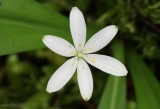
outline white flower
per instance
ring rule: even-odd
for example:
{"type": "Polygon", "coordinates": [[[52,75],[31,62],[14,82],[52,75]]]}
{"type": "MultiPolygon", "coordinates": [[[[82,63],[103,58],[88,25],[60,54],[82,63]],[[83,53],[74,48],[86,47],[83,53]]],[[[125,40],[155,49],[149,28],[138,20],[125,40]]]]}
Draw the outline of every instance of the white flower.
{"type": "Polygon", "coordinates": [[[76,7],[73,7],[70,13],[70,28],[74,44],[74,47],[72,44],[65,40],[59,37],[49,35],[45,35],[43,39],[44,44],[53,51],[58,54],[66,57],[70,57],[74,56],[74,57],[65,62],[52,76],[49,81],[46,89],[49,93],[57,91],[61,89],[71,78],[76,70],[77,68],[77,75],[80,92],[84,100],[86,100],[86,101],[90,99],[93,91],[93,80],[90,68],[89,67],[86,62],[87,62],[92,65],[106,73],[108,73],[117,76],[123,76],[127,75],[127,71],[124,65],[119,61],[109,56],[102,55],[96,54],[90,54],[88,53],[93,53],[105,47],[113,38],[116,34],[118,30],[117,26],[112,25],[104,28],[95,34],[90,38],[86,44],[85,45],[86,37],[86,26],[85,21],[83,15],[80,10],[76,7]]]}

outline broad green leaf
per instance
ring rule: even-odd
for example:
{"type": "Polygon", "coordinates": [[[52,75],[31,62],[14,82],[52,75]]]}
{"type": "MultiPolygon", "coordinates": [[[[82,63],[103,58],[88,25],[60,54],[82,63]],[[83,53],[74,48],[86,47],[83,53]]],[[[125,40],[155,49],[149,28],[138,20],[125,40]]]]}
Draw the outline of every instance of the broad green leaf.
{"type": "Polygon", "coordinates": [[[136,94],[137,104],[139,109],[160,109],[160,85],[156,78],[155,78],[153,74],[146,65],[140,57],[136,52],[132,50],[128,54],[128,63],[131,75],[132,75],[134,85],[136,94]]]}
{"type": "Polygon", "coordinates": [[[42,37],[45,35],[53,35],[61,37],[71,42],[73,42],[72,41],[69,28],[69,19],[64,16],[53,10],[51,10],[45,7],[37,2],[33,0],[5,0],[2,6],[0,6],[0,55],[4,55],[14,53],[30,50],[35,49],[41,48],[45,47],[43,43],[42,42],[42,37]]]}
{"type": "MultiPolygon", "coordinates": [[[[110,75],[105,87],[104,92],[103,92],[101,100],[99,104],[98,109],[125,109],[126,101],[126,82],[125,77],[120,77],[112,76],[110,75]]],[[[122,42],[120,41],[114,41],[116,42],[112,44],[112,48],[114,57],[118,59],[122,62],[124,63],[124,46],[122,42]]]]}

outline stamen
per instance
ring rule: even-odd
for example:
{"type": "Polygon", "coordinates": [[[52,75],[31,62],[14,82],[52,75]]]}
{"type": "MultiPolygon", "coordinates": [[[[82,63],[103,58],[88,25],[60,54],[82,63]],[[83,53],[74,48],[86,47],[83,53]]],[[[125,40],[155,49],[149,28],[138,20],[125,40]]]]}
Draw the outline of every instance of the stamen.
{"type": "Polygon", "coordinates": [[[74,52],[73,49],[70,53],[71,56],[74,52]]]}
{"type": "Polygon", "coordinates": [[[92,50],[92,48],[88,48],[88,50],[92,50]]]}
{"type": "Polygon", "coordinates": [[[79,49],[82,45],[80,42],[78,46],[79,46],[79,49]]]}
{"type": "Polygon", "coordinates": [[[95,60],[94,59],[90,59],[90,61],[95,63],[95,60]]]}
{"type": "Polygon", "coordinates": [[[75,64],[75,61],[73,61],[72,66],[76,65],[75,64]]]}

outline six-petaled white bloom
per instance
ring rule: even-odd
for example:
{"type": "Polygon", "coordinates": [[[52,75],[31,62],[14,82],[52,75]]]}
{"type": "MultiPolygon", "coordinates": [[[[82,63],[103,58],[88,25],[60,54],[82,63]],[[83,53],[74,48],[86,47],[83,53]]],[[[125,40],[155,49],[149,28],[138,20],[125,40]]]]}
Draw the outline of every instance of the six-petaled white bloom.
{"type": "Polygon", "coordinates": [[[70,57],[74,56],[74,57],[65,62],[52,76],[49,81],[46,89],[49,93],[57,91],[61,89],[71,78],[76,70],[77,68],[77,75],[80,92],[84,100],[86,100],[86,101],[90,99],[93,91],[93,80],[90,68],[89,67],[86,62],[107,73],[117,76],[123,76],[127,75],[127,71],[124,65],[119,61],[109,56],[102,55],[96,54],[89,54],[95,52],[105,47],[113,38],[116,34],[118,30],[117,26],[114,25],[108,26],[104,28],[95,34],[90,38],[86,44],[85,45],[86,39],[86,24],[83,15],[80,10],[76,7],[73,7],[70,13],[70,28],[74,44],[74,47],[72,44],[65,40],[59,37],[49,35],[45,35],[43,39],[44,44],[53,51],[58,54],[66,57],[70,57]]]}

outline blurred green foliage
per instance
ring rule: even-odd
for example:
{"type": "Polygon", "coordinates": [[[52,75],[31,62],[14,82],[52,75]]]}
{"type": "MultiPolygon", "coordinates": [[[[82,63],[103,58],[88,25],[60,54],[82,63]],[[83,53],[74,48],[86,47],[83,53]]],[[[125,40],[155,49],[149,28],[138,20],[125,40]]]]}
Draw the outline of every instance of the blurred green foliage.
{"type": "MultiPolygon", "coordinates": [[[[98,107],[101,100],[101,95],[105,95],[107,92],[107,97],[109,97],[112,90],[107,89],[115,79],[108,79],[108,75],[92,67],[91,68],[94,80],[94,91],[91,100],[88,102],[83,101],[80,95],[77,80],[76,73],[65,87],[61,90],[55,93],[49,94],[46,91],[46,85],[50,77],[58,67],[65,62],[66,58],[60,56],[47,49],[41,49],[33,51],[32,49],[43,48],[44,46],[41,41],[41,37],[45,34],[58,34],[62,37],[68,36],[67,40],[71,41],[71,39],[68,27],[69,27],[67,18],[72,7],[77,6],[83,11],[87,24],[93,31],[98,30],[110,24],[115,24],[119,26],[119,31],[115,38],[119,43],[121,40],[124,46],[121,50],[117,45],[117,51],[114,53],[112,46],[113,41],[105,48],[99,52],[108,55],[112,55],[126,64],[129,71],[126,82],[127,82],[127,101],[124,102],[126,109],[146,109],[146,106],[151,109],[159,109],[158,104],[160,104],[159,97],[160,92],[159,87],[160,73],[159,75],[160,53],[160,1],[158,0],[109,0],[54,0],[36,0],[37,4],[34,8],[39,10],[39,14],[52,14],[50,19],[40,18],[35,12],[29,13],[35,9],[30,8],[32,6],[26,2],[25,6],[31,11],[23,10],[30,16],[19,16],[18,21],[24,21],[36,24],[32,29],[30,25],[21,29],[22,23],[17,23],[19,29],[8,30],[9,26],[16,23],[11,21],[9,22],[4,19],[11,18],[15,19],[17,14],[22,15],[21,10],[16,13],[5,14],[9,12],[2,9],[5,7],[5,3],[10,2],[10,0],[5,0],[3,4],[0,7],[0,35],[7,35],[2,33],[15,31],[21,30],[20,32],[25,34],[24,36],[16,32],[17,37],[23,38],[25,36],[26,41],[32,41],[32,43],[26,43],[25,47],[21,41],[18,47],[15,43],[18,39],[7,36],[4,37],[0,36],[0,46],[1,44],[0,55],[11,54],[10,55],[0,56],[0,108],[11,109],[11,108],[16,109],[22,108],[23,109],[85,109],[95,109],[98,107]],[[146,101],[143,101],[145,94],[143,97],[143,92],[148,95],[146,101]],[[27,50],[31,50],[27,52],[12,54],[9,53],[14,53],[27,50]],[[51,18],[54,20],[61,18],[61,21],[55,23],[51,18]],[[129,54],[128,52],[133,50],[139,53],[139,55],[134,52],[129,54]],[[145,76],[146,73],[147,79],[140,78],[140,75],[145,76]],[[39,24],[47,26],[48,30],[42,26],[36,26],[39,24]],[[15,42],[8,46],[8,41],[13,41],[15,42]],[[120,56],[123,49],[125,50],[123,56],[120,56]],[[23,29],[25,28],[30,32],[28,33],[23,29]],[[151,103],[152,98],[156,102],[151,103]],[[146,105],[149,101],[151,104],[146,105]],[[59,15],[60,12],[64,16],[59,15]],[[60,17],[53,18],[58,15],[60,17]],[[35,34],[36,38],[32,38],[35,34]],[[11,48],[15,44],[14,49],[11,48]],[[149,80],[149,84],[145,82],[149,80]],[[40,42],[34,42],[34,40],[38,41],[40,42]],[[33,20],[27,20],[31,18],[33,20]],[[37,22],[36,19],[40,19],[37,22]],[[61,34],[61,28],[63,31],[61,34]],[[147,66],[143,63],[147,63],[147,66]],[[6,27],[2,25],[7,25],[6,27]]],[[[9,8],[15,9],[16,5],[12,4],[9,8]]],[[[103,104],[104,109],[108,109],[107,105],[103,104]]],[[[89,38],[93,32],[91,32],[87,37],[89,38]]],[[[123,83],[116,87],[121,87],[123,83]]],[[[27,0],[31,2],[35,0],[27,0]]],[[[9,35],[13,34],[6,34],[9,35]]]]}

